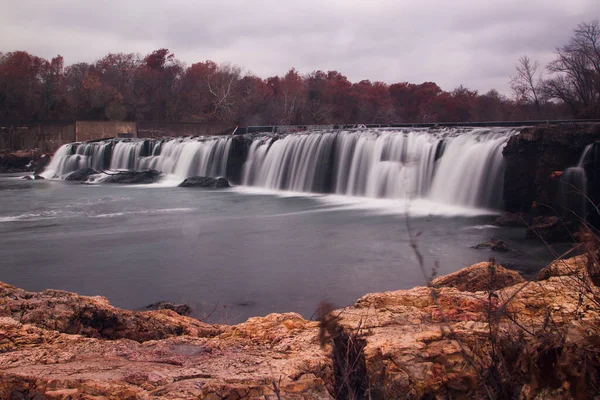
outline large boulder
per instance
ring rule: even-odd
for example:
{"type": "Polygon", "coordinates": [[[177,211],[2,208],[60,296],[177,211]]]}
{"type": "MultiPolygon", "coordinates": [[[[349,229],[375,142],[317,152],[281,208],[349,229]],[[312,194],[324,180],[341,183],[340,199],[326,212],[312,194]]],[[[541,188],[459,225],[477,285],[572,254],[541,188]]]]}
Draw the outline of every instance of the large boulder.
{"type": "Polygon", "coordinates": [[[130,184],[149,184],[157,182],[164,176],[162,172],[154,170],[148,170],[144,171],[103,171],[103,176],[101,180],[103,182],[109,183],[130,184]]]}
{"type": "Polygon", "coordinates": [[[90,168],[83,168],[69,174],[65,178],[66,181],[84,181],[88,180],[89,177],[93,175],[99,174],[100,172],[94,169],[90,168]]]}
{"type": "Polygon", "coordinates": [[[220,177],[212,178],[214,177],[203,177],[197,176],[188,178],[178,185],[180,187],[186,187],[209,188],[226,188],[230,187],[229,183],[226,178],[220,177]]]}

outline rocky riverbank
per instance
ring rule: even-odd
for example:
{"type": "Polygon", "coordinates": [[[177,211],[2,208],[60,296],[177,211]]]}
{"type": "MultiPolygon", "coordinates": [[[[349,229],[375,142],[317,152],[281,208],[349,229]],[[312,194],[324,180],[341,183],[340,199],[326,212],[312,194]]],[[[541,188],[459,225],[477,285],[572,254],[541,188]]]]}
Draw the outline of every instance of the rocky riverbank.
{"type": "MultiPolygon", "coordinates": [[[[481,263],[433,281],[430,286],[392,292],[368,294],[349,307],[333,311],[321,306],[320,321],[309,321],[294,313],[276,314],[254,318],[237,325],[213,325],[180,315],[170,310],[132,311],[114,308],[104,297],[88,297],[56,290],[33,293],[0,283],[0,397],[40,399],[119,398],[135,399],[162,398],[252,399],[257,398],[278,399],[382,398],[483,397],[511,389],[530,399],[541,393],[546,397],[567,398],[580,395],[588,379],[581,367],[571,366],[571,374],[565,372],[564,350],[547,360],[546,341],[555,332],[568,332],[561,343],[562,348],[588,348],[598,338],[597,327],[600,320],[594,269],[584,256],[556,262],[539,274],[537,282],[527,282],[517,274],[493,263],[481,263]]],[[[589,367],[599,360],[586,358],[589,367]]]]}

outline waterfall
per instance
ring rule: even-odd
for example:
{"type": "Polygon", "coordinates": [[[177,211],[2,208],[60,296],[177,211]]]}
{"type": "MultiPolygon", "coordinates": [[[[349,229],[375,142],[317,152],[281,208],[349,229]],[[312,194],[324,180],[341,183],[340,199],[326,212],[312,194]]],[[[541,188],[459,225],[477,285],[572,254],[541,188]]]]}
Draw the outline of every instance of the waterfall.
{"type": "Polygon", "coordinates": [[[79,168],[90,167],[95,169],[158,170],[182,180],[192,176],[214,176],[237,177],[243,185],[298,192],[330,193],[347,196],[393,199],[426,199],[439,203],[478,208],[497,208],[501,207],[504,164],[502,150],[508,140],[516,131],[498,128],[482,129],[463,128],[429,129],[372,129],[363,128],[356,130],[321,130],[284,134],[251,134],[233,138],[223,136],[184,138],[110,140],[91,143],[75,143],[63,146],[58,150],[44,174],[48,177],[63,177],[79,168]]]}
{"type": "Polygon", "coordinates": [[[49,165],[42,175],[48,178],[63,178],[70,173],[82,168],[90,167],[99,171],[107,169],[144,170],[155,169],[182,179],[192,176],[222,176],[226,175],[227,159],[231,144],[231,138],[187,138],[163,141],[159,140],[111,140],[98,142],[78,143],[67,144],[60,147],[54,155],[49,165]]]}
{"type": "Polygon", "coordinates": [[[502,150],[508,138],[505,133],[493,133],[482,130],[476,131],[458,136],[446,141],[443,153],[437,162],[435,177],[431,185],[430,198],[444,203],[475,207],[500,208],[502,203],[502,192],[504,169],[502,150]]]}
{"type": "Polygon", "coordinates": [[[502,203],[502,192],[504,165],[502,150],[510,136],[516,132],[509,130],[476,129],[465,132],[453,130],[432,131],[426,130],[402,131],[372,129],[361,131],[319,132],[288,135],[283,137],[266,137],[255,139],[251,144],[242,175],[242,184],[273,189],[306,192],[329,192],[342,195],[397,199],[424,198],[448,204],[482,208],[499,208],[502,203]]]}
{"type": "Polygon", "coordinates": [[[45,178],[53,178],[57,177],[62,178],[70,173],[82,168],[92,168],[98,170],[104,169],[106,160],[107,152],[110,148],[112,144],[111,142],[92,142],[90,143],[76,143],[66,144],[60,147],[54,155],[49,165],[42,174],[45,178]]]}

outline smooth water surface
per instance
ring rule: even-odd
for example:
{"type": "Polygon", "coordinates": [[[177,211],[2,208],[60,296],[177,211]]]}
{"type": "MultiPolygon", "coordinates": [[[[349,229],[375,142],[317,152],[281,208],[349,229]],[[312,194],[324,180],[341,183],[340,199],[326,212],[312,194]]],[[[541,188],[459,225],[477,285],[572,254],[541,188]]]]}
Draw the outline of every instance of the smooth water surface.
{"type": "MultiPolygon", "coordinates": [[[[117,307],[138,309],[160,300],[191,303],[200,319],[216,308],[209,321],[232,323],[273,312],[296,311],[309,319],[319,302],[326,300],[339,307],[350,304],[366,293],[410,288],[425,282],[408,242],[406,208],[402,201],[299,194],[258,192],[239,187],[220,191],[160,186],[87,185],[56,181],[23,181],[13,175],[0,175],[0,280],[31,291],[39,291],[47,288],[62,289],[86,295],[104,295],[117,307]]],[[[430,270],[435,259],[441,264],[438,274],[445,274],[493,256],[506,265],[529,272],[541,267],[551,258],[544,246],[522,240],[524,230],[499,228],[488,225],[495,217],[488,213],[416,201],[409,205],[413,215],[408,219],[413,233],[422,232],[417,240],[430,270]],[[491,237],[503,238],[515,251],[508,253],[495,253],[470,247],[491,237]]]]}

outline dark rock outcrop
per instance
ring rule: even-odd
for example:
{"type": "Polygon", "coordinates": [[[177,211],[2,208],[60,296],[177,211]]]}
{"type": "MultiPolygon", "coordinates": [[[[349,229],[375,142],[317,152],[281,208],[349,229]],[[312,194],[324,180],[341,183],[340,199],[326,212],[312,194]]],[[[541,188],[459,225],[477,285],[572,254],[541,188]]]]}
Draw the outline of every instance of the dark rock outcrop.
{"type": "Polygon", "coordinates": [[[560,207],[557,201],[559,178],[555,171],[562,171],[577,164],[582,153],[586,146],[600,139],[600,123],[572,123],[568,124],[546,125],[525,128],[520,134],[510,138],[503,152],[506,162],[506,167],[504,183],[504,195],[505,209],[510,212],[528,212],[534,209],[537,213],[556,214],[560,207]]]}
{"type": "Polygon", "coordinates": [[[50,161],[51,156],[41,153],[39,150],[35,149],[30,151],[0,152],[0,173],[23,172],[31,171],[37,174],[41,173],[50,161]]]}
{"type": "Polygon", "coordinates": [[[90,168],[83,168],[69,174],[65,179],[67,181],[83,181],[81,182],[88,180],[89,177],[93,175],[99,174],[100,172],[94,169],[90,168]]]}
{"type": "Polygon", "coordinates": [[[531,218],[529,215],[522,213],[512,213],[506,212],[501,216],[495,219],[492,223],[492,225],[503,227],[526,227],[531,222],[531,218]]]}
{"type": "Polygon", "coordinates": [[[571,222],[556,216],[539,216],[534,218],[527,230],[526,234],[528,238],[538,238],[547,242],[571,242],[576,229],[571,222]]]}
{"type": "Polygon", "coordinates": [[[209,188],[226,188],[230,187],[229,183],[226,178],[220,177],[212,178],[214,177],[201,177],[200,176],[187,178],[177,186],[182,187],[186,187],[209,188]]]}
{"type": "Polygon", "coordinates": [[[102,178],[102,182],[108,183],[131,184],[149,184],[158,182],[163,176],[162,172],[154,170],[149,170],[145,171],[102,171],[106,176],[102,178]]]}

